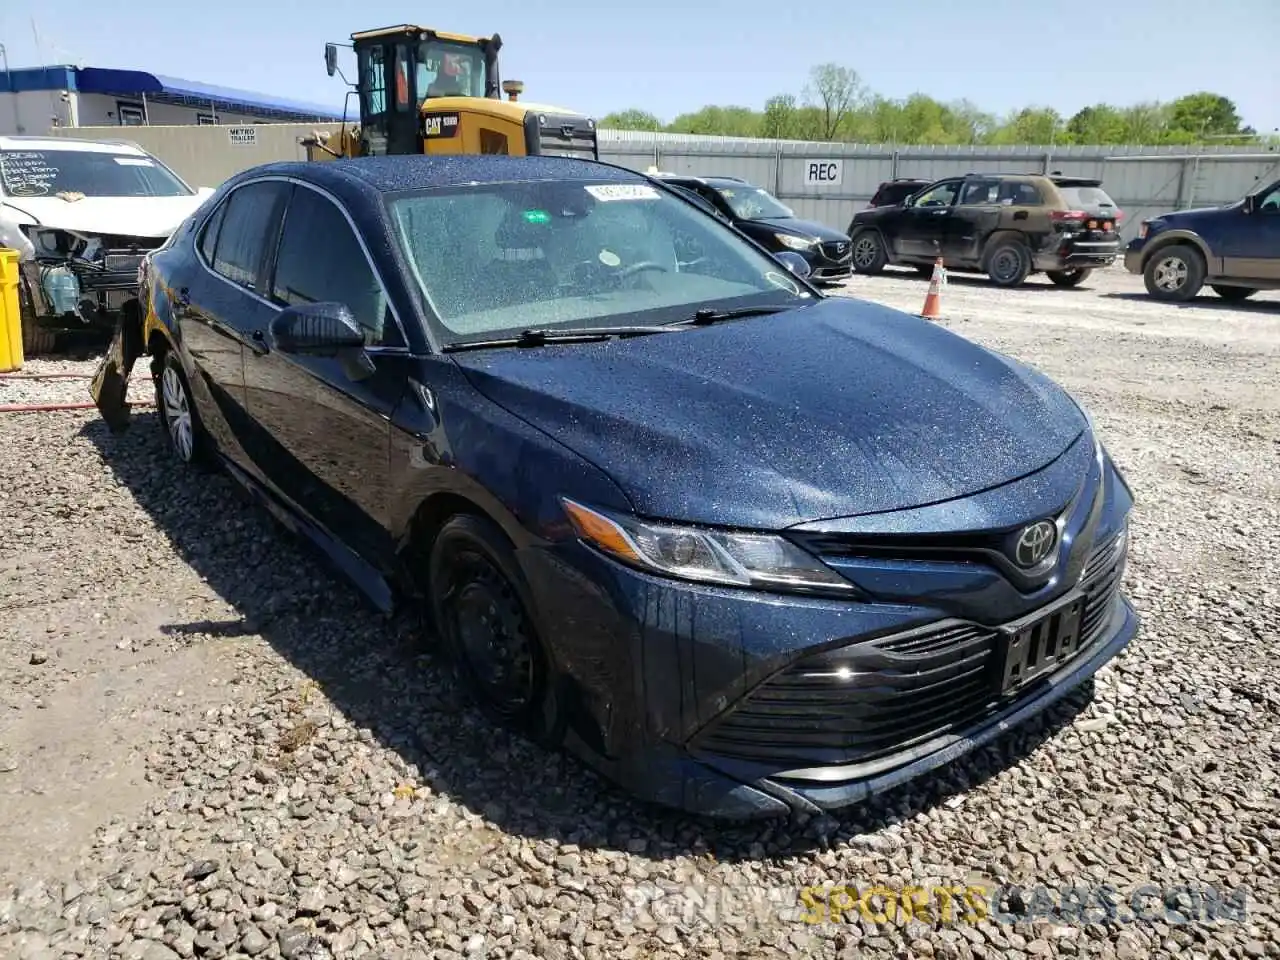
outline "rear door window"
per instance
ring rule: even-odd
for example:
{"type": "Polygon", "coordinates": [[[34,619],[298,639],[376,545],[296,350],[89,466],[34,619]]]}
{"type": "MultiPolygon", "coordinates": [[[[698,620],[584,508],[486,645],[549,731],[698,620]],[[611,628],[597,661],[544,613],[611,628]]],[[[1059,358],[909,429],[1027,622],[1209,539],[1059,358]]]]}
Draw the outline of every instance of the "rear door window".
{"type": "Polygon", "coordinates": [[[280,181],[259,181],[236,188],[227,199],[214,246],[212,265],[216,272],[235,283],[262,295],[259,273],[268,243],[273,239],[280,204],[289,185],[280,181]]]}

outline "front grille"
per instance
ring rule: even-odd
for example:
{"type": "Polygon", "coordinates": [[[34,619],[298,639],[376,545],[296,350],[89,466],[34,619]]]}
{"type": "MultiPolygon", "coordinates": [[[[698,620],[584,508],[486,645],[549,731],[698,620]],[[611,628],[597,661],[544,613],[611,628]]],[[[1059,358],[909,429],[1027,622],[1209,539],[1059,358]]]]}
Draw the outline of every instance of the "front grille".
{"type": "MultiPolygon", "coordinates": [[[[1003,668],[1001,631],[974,624],[949,621],[807,657],[764,682],[696,739],[695,748],[738,760],[798,767],[866,763],[973,725],[1027,692],[1025,688],[1004,699],[999,692],[1003,668]]],[[[1125,556],[1124,535],[1116,535],[1097,547],[1087,562],[1082,578],[1084,601],[1077,655],[1099,640],[1114,607],[1125,556]]]]}
{"type": "Polygon", "coordinates": [[[823,255],[830,259],[838,261],[849,259],[851,258],[851,243],[843,241],[837,242],[825,242],[820,245],[823,255]]]}

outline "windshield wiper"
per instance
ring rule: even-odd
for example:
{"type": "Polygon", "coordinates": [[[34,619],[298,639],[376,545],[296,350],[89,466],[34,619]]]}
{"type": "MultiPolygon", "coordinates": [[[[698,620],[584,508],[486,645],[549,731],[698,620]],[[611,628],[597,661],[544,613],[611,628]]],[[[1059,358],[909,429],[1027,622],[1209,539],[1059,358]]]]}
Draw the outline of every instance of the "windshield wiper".
{"type": "Polygon", "coordinates": [[[725,310],[718,310],[711,308],[704,308],[697,311],[691,316],[682,320],[674,322],[671,326],[698,325],[708,325],[727,320],[756,316],[774,314],[792,309],[798,305],[772,305],[766,306],[745,307],[725,310]]]}
{"type": "Polygon", "coordinates": [[[441,347],[443,352],[449,352],[504,347],[535,347],[553,343],[596,342],[616,337],[640,336],[661,333],[673,332],[669,327],[657,326],[615,326],[594,328],[575,328],[560,330],[528,329],[515,336],[475,341],[464,341],[446,344],[441,347]]]}

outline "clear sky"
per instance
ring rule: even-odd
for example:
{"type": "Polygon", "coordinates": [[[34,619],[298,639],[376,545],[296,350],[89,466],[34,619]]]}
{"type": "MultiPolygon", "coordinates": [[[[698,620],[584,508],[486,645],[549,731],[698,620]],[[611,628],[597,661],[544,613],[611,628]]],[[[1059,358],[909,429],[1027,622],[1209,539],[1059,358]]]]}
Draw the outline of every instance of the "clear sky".
{"type": "MultiPolygon", "coordinates": [[[[976,0],[972,5],[936,0],[882,4],[675,0],[619,4],[563,0],[542,4],[509,0],[457,3],[326,0],[120,0],[0,0],[0,38],[12,67],[61,62],[136,69],[340,106],[346,89],[323,71],[323,43],[347,40],[353,31],[407,22],[459,32],[503,36],[502,76],[525,81],[526,99],[578,109],[596,116],[635,105],[666,119],[710,103],[760,107],[772,93],[802,91],[810,65],[830,61],[855,69],[869,88],[893,98],[921,91],[943,100],[967,98],[996,115],[1024,105],[1053,106],[1066,116],[1088,103],[1166,100],[1204,88],[1233,98],[1245,122],[1264,132],[1280,128],[1280,0],[1124,0],[1101,4],[1053,4],[1030,0],[976,0]],[[33,15],[40,35],[39,50],[31,29],[33,15]]],[[[343,50],[342,66],[352,78],[350,51],[343,50]]]]}

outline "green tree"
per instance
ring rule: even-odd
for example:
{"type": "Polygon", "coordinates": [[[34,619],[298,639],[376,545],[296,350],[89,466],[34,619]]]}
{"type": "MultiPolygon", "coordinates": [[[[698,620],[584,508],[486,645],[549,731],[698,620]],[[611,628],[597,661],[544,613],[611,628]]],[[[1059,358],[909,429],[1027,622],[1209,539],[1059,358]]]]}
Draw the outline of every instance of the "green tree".
{"type": "Polygon", "coordinates": [[[659,132],[663,130],[663,123],[653,114],[637,108],[632,108],[608,114],[600,121],[601,126],[609,129],[659,132]]]}
{"type": "Polygon", "coordinates": [[[796,98],[789,94],[780,94],[769,98],[766,102],[760,125],[760,136],[771,139],[800,139],[800,126],[796,98]]]}
{"type": "Polygon", "coordinates": [[[831,63],[823,63],[812,68],[809,82],[805,91],[806,102],[821,112],[821,140],[834,140],[851,111],[857,107],[864,94],[859,76],[854,70],[831,63]]]}
{"type": "Polygon", "coordinates": [[[713,105],[704,107],[698,111],[677,116],[666,129],[670,132],[703,135],[713,135],[747,137],[758,136],[762,118],[760,114],[747,107],[739,106],[717,106],[713,105]]]}
{"type": "Polygon", "coordinates": [[[1125,117],[1121,110],[1107,104],[1095,104],[1081,109],[1067,121],[1066,132],[1071,142],[1077,144],[1115,144],[1125,142],[1126,136],[1125,117]]]}
{"type": "Polygon", "coordinates": [[[1224,96],[1204,91],[1183,96],[1171,103],[1170,120],[1172,126],[1197,138],[1241,133],[1241,122],[1234,103],[1224,96]]]}
{"type": "Polygon", "coordinates": [[[1125,106],[1103,103],[1088,105],[1066,119],[1050,107],[1028,106],[999,119],[968,101],[945,102],[919,92],[899,101],[868,92],[855,70],[831,62],[813,66],[800,98],[785,92],[770,97],[760,112],[744,106],[711,105],[679,115],[667,126],[651,113],[637,107],[612,113],[602,119],[602,128],[679,132],[693,134],[821,141],[838,140],[867,143],[963,145],[988,143],[1004,145],[1097,144],[1175,144],[1224,143],[1236,136],[1253,141],[1259,140],[1253,128],[1243,125],[1235,104],[1223,95],[1202,91],[1188,94],[1168,103],[1143,102],[1125,106]]]}

